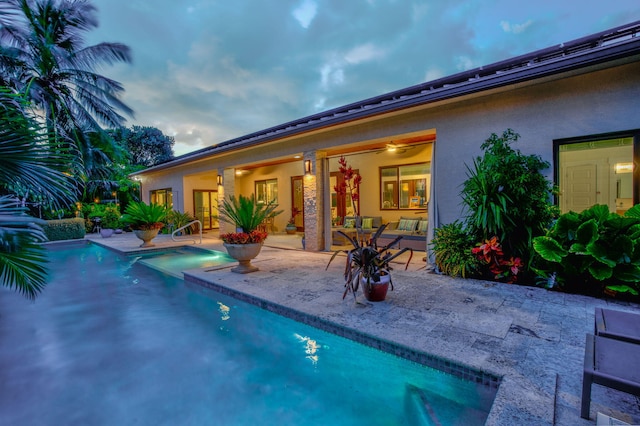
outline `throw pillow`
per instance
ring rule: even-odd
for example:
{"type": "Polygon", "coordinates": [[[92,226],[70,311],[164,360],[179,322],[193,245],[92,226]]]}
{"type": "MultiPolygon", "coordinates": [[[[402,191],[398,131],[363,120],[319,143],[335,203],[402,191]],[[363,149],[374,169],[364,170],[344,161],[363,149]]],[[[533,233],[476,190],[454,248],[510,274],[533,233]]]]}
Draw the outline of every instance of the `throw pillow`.
{"type": "Polygon", "coordinates": [[[408,231],[414,231],[416,228],[418,221],[417,219],[413,220],[407,219],[401,219],[400,223],[398,227],[399,230],[408,231]]]}
{"type": "Polygon", "coordinates": [[[418,225],[418,232],[425,233],[427,232],[428,222],[427,220],[421,220],[418,225]]]}
{"type": "Polygon", "coordinates": [[[354,228],[355,226],[355,219],[346,219],[344,224],[344,228],[354,228]]]}
{"type": "Polygon", "coordinates": [[[362,221],[362,228],[365,229],[372,229],[373,225],[373,218],[363,218],[362,221]]]}

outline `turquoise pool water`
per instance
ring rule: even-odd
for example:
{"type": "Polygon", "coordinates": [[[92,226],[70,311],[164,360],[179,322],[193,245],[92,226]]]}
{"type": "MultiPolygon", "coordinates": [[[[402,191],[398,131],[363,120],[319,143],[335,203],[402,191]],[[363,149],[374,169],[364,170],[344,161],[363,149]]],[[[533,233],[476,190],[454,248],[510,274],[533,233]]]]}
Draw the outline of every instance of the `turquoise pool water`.
{"type": "Polygon", "coordinates": [[[470,425],[484,423],[495,394],[487,388],[322,331],[202,288],[188,286],[180,279],[94,245],[51,250],[50,283],[35,303],[5,288],[0,289],[0,408],[3,424],[28,425],[86,424],[91,425],[397,425],[413,424],[470,425]]]}
{"type": "Polygon", "coordinates": [[[175,276],[179,278],[183,277],[182,271],[197,268],[204,268],[215,267],[227,264],[237,264],[237,262],[226,253],[218,251],[187,246],[181,248],[146,254],[141,254],[131,257],[136,261],[144,265],[175,276]]]}

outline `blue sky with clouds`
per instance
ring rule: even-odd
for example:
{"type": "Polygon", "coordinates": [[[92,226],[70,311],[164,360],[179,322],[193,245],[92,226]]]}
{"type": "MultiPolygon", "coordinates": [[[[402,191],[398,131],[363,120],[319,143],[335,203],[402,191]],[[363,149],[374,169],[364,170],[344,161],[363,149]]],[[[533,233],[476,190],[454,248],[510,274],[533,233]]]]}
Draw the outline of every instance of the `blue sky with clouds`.
{"type": "Polygon", "coordinates": [[[124,84],[126,91],[123,99],[137,114],[127,123],[156,127],[177,140],[173,151],[178,155],[328,109],[575,39],[640,19],[640,0],[464,0],[94,0],[101,26],[88,37],[90,44],[106,41],[124,43],[132,49],[134,62],[100,70],[104,74],[124,84]]]}

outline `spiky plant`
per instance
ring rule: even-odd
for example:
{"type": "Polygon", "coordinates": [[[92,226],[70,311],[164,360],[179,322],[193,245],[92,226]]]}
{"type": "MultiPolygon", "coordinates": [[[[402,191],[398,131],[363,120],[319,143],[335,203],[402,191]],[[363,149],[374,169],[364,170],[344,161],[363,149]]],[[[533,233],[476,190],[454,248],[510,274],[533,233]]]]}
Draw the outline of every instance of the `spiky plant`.
{"type": "Polygon", "coordinates": [[[242,232],[249,233],[257,229],[259,225],[267,219],[274,217],[282,213],[282,210],[276,210],[279,205],[272,201],[267,203],[258,203],[253,193],[250,197],[239,195],[238,198],[232,195],[225,199],[219,208],[220,220],[233,224],[238,228],[242,228],[242,232]]]}

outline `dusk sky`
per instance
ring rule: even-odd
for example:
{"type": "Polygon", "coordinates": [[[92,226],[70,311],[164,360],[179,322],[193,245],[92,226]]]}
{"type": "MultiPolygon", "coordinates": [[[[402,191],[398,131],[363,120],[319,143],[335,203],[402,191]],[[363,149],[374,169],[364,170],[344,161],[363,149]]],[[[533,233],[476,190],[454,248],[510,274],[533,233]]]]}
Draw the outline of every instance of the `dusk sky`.
{"type": "Polygon", "coordinates": [[[100,28],[90,33],[87,41],[92,44],[104,41],[124,43],[132,49],[133,63],[100,70],[105,75],[122,83],[126,90],[123,100],[135,110],[135,118],[128,121],[127,125],[155,126],[176,139],[174,153],[178,155],[325,110],[565,42],[640,19],[640,0],[544,0],[528,1],[506,0],[239,0],[92,0],[98,9],[100,28]]]}

